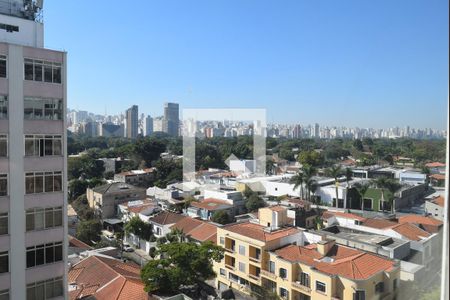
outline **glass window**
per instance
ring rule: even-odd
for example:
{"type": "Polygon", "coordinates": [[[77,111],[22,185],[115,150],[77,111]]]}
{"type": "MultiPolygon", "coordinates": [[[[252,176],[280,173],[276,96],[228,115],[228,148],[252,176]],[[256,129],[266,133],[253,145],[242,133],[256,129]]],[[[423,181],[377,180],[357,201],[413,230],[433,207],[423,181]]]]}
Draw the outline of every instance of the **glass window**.
{"type": "Polygon", "coordinates": [[[226,270],[222,268],[220,268],[220,275],[225,276],[226,276],[226,270]]]}
{"type": "Polygon", "coordinates": [[[46,136],[45,141],[45,149],[44,154],[45,156],[49,156],[53,155],[53,140],[52,136],[46,136]]]}
{"type": "Polygon", "coordinates": [[[38,245],[40,246],[36,246],[36,251],[35,253],[36,257],[36,265],[43,265],[45,262],[45,250],[44,245],[38,245]]]}
{"type": "Polygon", "coordinates": [[[245,246],[241,245],[239,245],[239,254],[244,255],[245,255],[245,246]]]}
{"type": "Polygon", "coordinates": [[[245,272],[246,265],[244,264],[246,263],[239,262],[239,271],[244,272],[245,272]]]}
{"type": "Polygon", "coordinates": [[[7,135],[0,135],[0,157],[7,157],[8,155],[8,139],[7,135]]]}
{"type": "Polygon", "coordinates": [[[316,281],[316,291],[323,292],[321,293],[326,293],[326,284],[322,282],[318,281],[316,281]]]}
{"type": "Polygon", "coordinates": [[[375,287],[375,293],[383,293],[384,291],[384,282],[380,282],[376,284],[375,287]]]}
{"type": "Polygon", "coordinates": [[[8,224],[9,226],[8,219],[8,213],[0,213],[0,235],[3,235],[8,234],[8,224]]]}
{"type": "Polygon", "coordinates": [[[42,172],[38,172],[40,173],[35,173],[35,191],[33,192],[38,193],[42,193],[44,190],[44,176],[42,172]]]}
{"type": "Polygon", "coordinates": [[[30,98],[25,98],[24,101],[24,118],[27,119],[33,119],[34,113],[34,103],[32,99],[30,98]]]}
{"type": "Polygon", "coordinates": [[[287,273],[286,269],[282,268],[280,268],[279,271],[279,276],[284,279],[288,278],[287,277],[287,273]]]}
{"type": "Polygon", "coordinates": [[[62,111],[63,113],[62,99],[38,98],[24,97],[24,118],[26,119],[41,120],[39,119],[56,120],[63,120],[62,111]]]}
{"type": "Polygon", "coordinates": [[[44,282],[40,282],[36,284],[35,295],[35,299],[38,300],[45,300],[45,287],[44,282]]]}
{"type": "Polygon", "coordinates": [[[53,68],[51,64],[45,64],[44,67],[44,81],[47,82],[52,82],[53,78],[52,73],[53,68]]]}
{"type": "Polygon", "coordinates": [[[63,283],[62,278],[55,278],[54,285],[54,297],[61,296],[63,295],[63,283]]]}
{"type": "Polygon", "coordinates": [[[54,189],[55,193],[57,191],[61,191],[62,189],[62,176],[60,172],[55,172],[54,179],[54,189]]]}
{"type": "Polygon", "coordinates": [[[5,78],[7,77],[7,61],[6,56],[0,55],[0,77],[5,78]]]}
{"type": "MultiPolygon", "coordinates": [[[[25,182],[26,186],[26,194],[29,194],[34,193],[34,176],[31,175],[31,176],[27,174],[25,182]]],[[[31,174],[33,174],[32,172],[31,174]]]]}
{"type": "Polygon", "coordinates": [[[54,213],[53,208],[46,208],[45,211],[45,228],[49,228],[54,227],[54,213]]]}
{"type": "Polygon", "coordinates": [[[53,179],[54,177],[52,172],[46,172],[45,175],[45,192],[53,192],[53,183],[54,185],[53,179]]]}
{"type": "Polygon", "coordinates": [[[46,246],[45,251],[45,260],[46,264],[53,263],[55,260],[55,247],[54,249],[53,244],[49,245],[51,246],[46,246]]]}
{"type": "Polygon", "coordinates": [[[286,289],[282,288],[280,288],[280,296],[283,298],[288,298],[288,291],[286,289]]]}
{"type": "Polygon", "coordinates": [[[8,194],[8,178],[6,174],[0,174],[0,196],[7,196],[8,194]]]}
{"type": "Polygon", "coordinates": [[[0,273],[5,273],[9,272],[9,256],[7,251],[5,252],[0,252],[0,273]]]}
{"type": "Polygon", "coordinates": [[[8,103],[7,96],[4,96],[0,95],[0,119],[6,119],[8,116],[8,103]]]}
{"type": "Polygon", "coordinates": [[[34,213],[34,229],[36,230],[40,230],[45,228],[45,222],[44,213],[44,209],[36,209],[34,213]]]}
{"type": "Polygon", "coordinates": [[[56,209],[54,215],[54,225],[55,227],[62,226],[62,220],[63,218],[62,213],[62,209],[60,208],[58,209],[56,209]]]}
{"type": "Polygon", "coordinates": [[[25,80],[33,80],[34,76],[33,75],[33,61],[28,59],[25,59],[24,70],[25,76],[25,80]]]}
{"type": "Polygon", "coordinates": [[[271,273],[275,273],[275,262],[271,261],[269,261],[269,272],[271,273]]]}
{"type": "Polygon", "coordinates": [[[34,247],[28,247],[27,250],[26,258],[27,268],[30,268],[35,266],[35,251],[34,247]]]}
{"type": "Polygon", "coordinates": [[[28,210],[26,214],[26,231],[29,231],[34,230],[35,226],[34,217],[34,210],[28,210]]]}
{"type": "Polygon", "coordinates": [[[47,280],[45,283],[46,299],[49,299],[57,296],[54,295],[54,283],[53,279],[49,279],[51,280],[47,280]]]}
{"type": "Polygon", "coordinates": [[[53,141],[53,155],[62,155],[62,140],[61,136],[57,136],[53,141]]]}
{"type": "Polygon", "coordinates": [[[42,62],[39,62],[35,61],[34,64],[34,81],[42,81],[43,77],[43,73],[42,75],[43,69],[42,62]]]}
{"type": "Polygon", "coordinates": [[[56,83],[61,83],[61,64],[56,64],[56,62],[53,66],[53,82],[56,83]]]}
{"type": "Polygon", "coordinates": [[[353,300],[365,300],[365,291],[357,290],[359,291],[355,291],[355,293],[353,295],[353,300]]]}
{"type": "Polygon", "coordinates": [[[62,256],[63,258],[62,252],[63,254],[62,246],[61,242],[60,244],[55,246],[55,261],[62,261],[62,256]]]}
{"type": "Polygon", "coordinates": [[[9,290],[1,290],[0,293],[0,300],[8,300],[10,299],[9,294],[9,290]]]}
{"type": "Polygon", "coordinates": [[[302,272],[301,271],[300,278],[300,284],[309,288],[310,286],[310,281],[309,274],[302,272]]]}

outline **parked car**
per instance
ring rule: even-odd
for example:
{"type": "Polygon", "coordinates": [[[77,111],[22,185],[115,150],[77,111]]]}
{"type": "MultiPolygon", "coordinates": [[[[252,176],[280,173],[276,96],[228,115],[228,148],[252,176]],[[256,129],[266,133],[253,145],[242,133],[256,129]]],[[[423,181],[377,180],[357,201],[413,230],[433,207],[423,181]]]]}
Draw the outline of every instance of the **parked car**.
{"type": "Polygon", "coordinates": [[[133,252],[134,250],[128,243],[124,243],[123,246],[123,251],[128,252],[133,252]]]}

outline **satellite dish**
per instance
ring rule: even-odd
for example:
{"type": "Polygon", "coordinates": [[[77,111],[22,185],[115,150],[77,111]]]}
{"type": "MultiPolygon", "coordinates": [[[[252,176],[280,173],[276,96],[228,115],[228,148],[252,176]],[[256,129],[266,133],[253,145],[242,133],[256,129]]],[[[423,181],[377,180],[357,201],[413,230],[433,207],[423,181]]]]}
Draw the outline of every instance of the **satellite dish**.
{"type": "Polygon", "coordinates": [[[43,9],[43,1],[45,0],[36,0],[36,5],[35,3],[36,7],[38,7],[39,9],[43,9]]]}

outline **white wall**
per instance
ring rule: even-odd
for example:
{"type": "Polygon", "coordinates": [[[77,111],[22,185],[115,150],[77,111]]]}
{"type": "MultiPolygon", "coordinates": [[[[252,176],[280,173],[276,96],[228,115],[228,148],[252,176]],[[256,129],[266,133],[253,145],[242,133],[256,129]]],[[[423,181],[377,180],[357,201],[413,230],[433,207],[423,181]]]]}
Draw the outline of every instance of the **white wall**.
{"type": "Polygon", "coordinates": [[[44,31],[43,24],[37,22],[16,17],[7,16],[7,15],[0,14],[0,22],[8,25],[19,26],[19,32],[8,32],[5,30],[0,30],[0,41],[8,43],[34,47],[40,48],[44,48],[44,31]]]}

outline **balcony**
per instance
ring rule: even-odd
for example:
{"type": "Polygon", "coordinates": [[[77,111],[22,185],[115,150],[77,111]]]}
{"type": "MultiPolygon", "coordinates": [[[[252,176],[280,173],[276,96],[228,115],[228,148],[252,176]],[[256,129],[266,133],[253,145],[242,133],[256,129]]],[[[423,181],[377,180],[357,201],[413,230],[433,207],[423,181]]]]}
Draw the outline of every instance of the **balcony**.
{"type": "Polygon", "coordinates": [[[296,282],[292,282],[292,287],[303,292],[310,293],[311,291],[312,290],[308,287],[303,285],[299,282],[298,281],[296,282]]]}
{"type": "Polygon", "coordinates": [[[236,268],[232,265],[225,264],[225,266],[226,268],[234,271],[235,269],[236,268]]]}
{"type": "Polygon", "coordinates": [[[268,278],[272,279],[276,279],[276,274],[270,272],[265,270],[261,270],[261,275],[268,278]]]}

